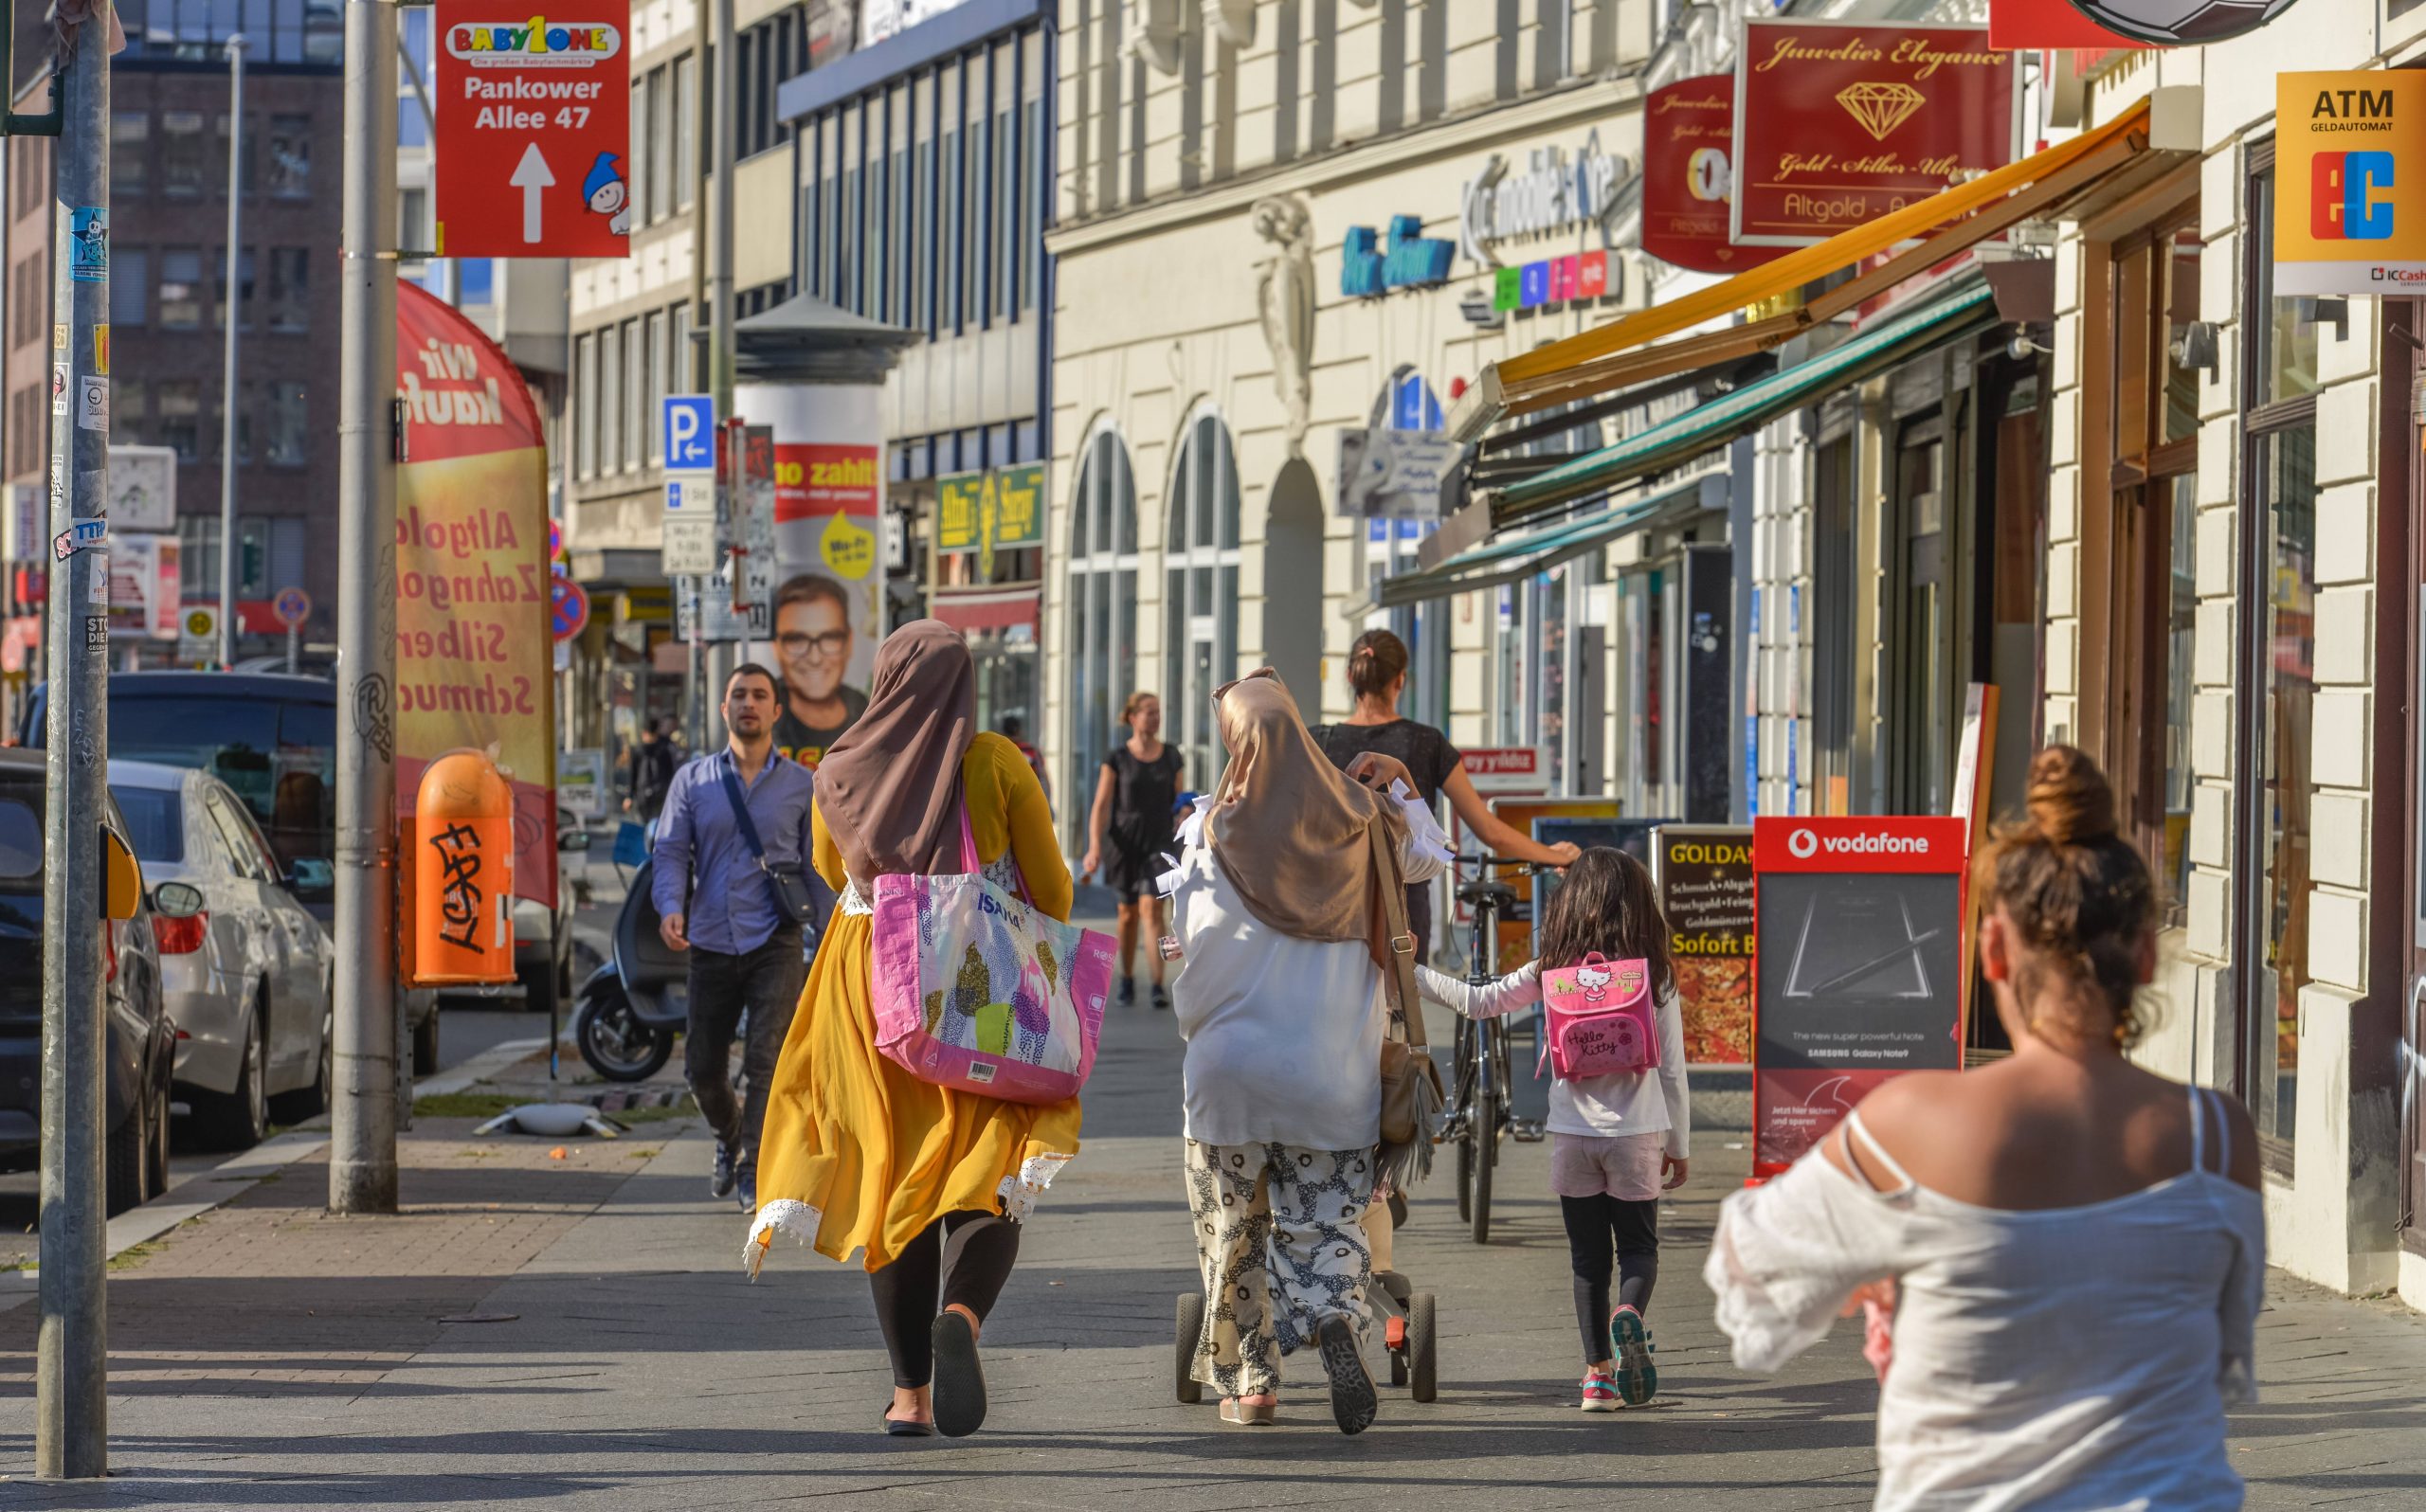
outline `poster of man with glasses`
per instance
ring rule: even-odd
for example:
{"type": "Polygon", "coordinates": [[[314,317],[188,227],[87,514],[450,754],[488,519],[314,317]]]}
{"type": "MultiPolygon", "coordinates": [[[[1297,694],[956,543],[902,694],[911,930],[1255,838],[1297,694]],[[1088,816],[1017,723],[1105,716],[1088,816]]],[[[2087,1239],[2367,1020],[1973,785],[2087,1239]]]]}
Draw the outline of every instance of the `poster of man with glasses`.
{"type": "Polygon", "coordinates": [[[866,672],[854,666],[859,647],[852,624],[850,595],[842,583],[818,573],[800,573],[782,583],[777,592],[773,613],[773,633],[784,695],[774,729],[774,744],[786,756],[814,768],[826,749],[860,716],[867,705],[866,692],[851,680],[856,670],[863,681],[866,672]]]}

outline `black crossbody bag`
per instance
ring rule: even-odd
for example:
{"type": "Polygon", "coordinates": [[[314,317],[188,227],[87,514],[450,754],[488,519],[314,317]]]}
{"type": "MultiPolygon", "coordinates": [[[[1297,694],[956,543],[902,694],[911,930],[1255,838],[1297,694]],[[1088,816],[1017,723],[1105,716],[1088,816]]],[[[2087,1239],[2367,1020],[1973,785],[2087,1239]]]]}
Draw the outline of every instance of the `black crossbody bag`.
{"type": "MultiPolygon", "coordinates": [[[[746,805],[746,797],[731,761],[720,770],[722,785],[733,814],[740,836],[769,885],[770,896],[780,916],[797,923],[806,930],[815,931],[819,911],[818,899],[803,866],[796,863],[770,863],[746,805]]],[[[784,759],[770,754],[769,762],[784,759]]]]}

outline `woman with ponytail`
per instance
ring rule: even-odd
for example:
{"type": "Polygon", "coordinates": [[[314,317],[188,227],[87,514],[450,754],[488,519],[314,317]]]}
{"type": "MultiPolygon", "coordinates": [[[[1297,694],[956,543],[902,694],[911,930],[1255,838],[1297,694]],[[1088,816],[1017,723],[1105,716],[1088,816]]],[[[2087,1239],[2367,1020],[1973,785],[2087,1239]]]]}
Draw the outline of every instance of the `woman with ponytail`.
{"type": "Polygon", "coordinates": [[[2225,1457],[2225,1407],[2253,1395],[2254,1320],[2264,1296],[2264,1228],[2254,1125],[2235,1098],[2156,1077],[2126,1058],[2144,1025],[2134,999],[2155,974],[2158,892],[2145,860],[2117,832],[2113,792],[2081,751],[2055,746],[2033,760],[2024,819],[2000,827],[1975,864],[1980,963],[2015,1052],[1979,1071],[1909,1073],[1883,1084],[1783,1178],[1727,1200],[1705,1272],[1739,1367],[1772,1372],[1825,1336],[1833,1320],[1861,1299],[1889,1320],[1880,1365],[1877,1508],[2227,1508],[2242,1504],[2241,1482],[2225,1457]]]}

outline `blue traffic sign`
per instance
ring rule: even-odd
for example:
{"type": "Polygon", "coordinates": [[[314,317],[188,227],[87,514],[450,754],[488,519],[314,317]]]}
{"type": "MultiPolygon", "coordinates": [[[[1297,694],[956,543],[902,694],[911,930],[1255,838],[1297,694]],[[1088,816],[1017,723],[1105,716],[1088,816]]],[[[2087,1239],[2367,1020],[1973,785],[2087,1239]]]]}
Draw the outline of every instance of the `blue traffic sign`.
{"type": "Polygon", "coordinates": [[[670,471],[712,471],[715,466],[715,422],[713,395],[668,395],[663,398],[663,466],[670,471]]]}
{"type": "Polygon", "coordinates": [[[586,590],[570,578],[558,577],[552,580],[551,588],[552,631],[555,641],[566,641],[580,634],[588,621],[589,605],[586,590]]]}

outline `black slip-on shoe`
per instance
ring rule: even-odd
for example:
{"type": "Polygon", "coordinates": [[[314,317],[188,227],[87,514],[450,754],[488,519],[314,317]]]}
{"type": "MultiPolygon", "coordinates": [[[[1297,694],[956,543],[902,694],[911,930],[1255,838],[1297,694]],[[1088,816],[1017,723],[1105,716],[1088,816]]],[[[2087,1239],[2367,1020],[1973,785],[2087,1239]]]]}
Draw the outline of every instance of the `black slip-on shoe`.
{"type": "Polygon", "coordinates": [[[720,1141],[716,1144],[711,1180],[711,1197],[719,1200],[733,1195],[736,1182],[736,1161],[733,1152],[720,1141]]]}
{"type": "Polygon", "coordinates": [[[906,1437],[934,1437],[936,1431],[933,1423],[892,1418],[890,1414],[891,1405],[889,1401],[882,1410],[880,1419],[886,1436],[906,1437]]]}
{"type": "Polygon", "coordinates": [[[1375,1388],[1362,1359],[1354,1329],[1346,1318],[1335,1315],[1323,1319],[1316,1328],[1316,1342],[1321,1362],[1329,1379],[1334,1418],[1343,1433],[1352,1435],[1364,1431],[1375,1420],[1378,1405],[1375,1388]]]}
{"type": "Polygon", "coordinates": [[[977,1346],[977,1334],[966,1315],[948,1308],[935,1319],[931,1333],[933,1360],[933,1394],[935,1427],[943,1435],[956,1438],[971,1435],[983,1426],[987,1408],[986,1385],[977,1346]]]}

